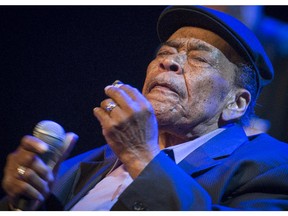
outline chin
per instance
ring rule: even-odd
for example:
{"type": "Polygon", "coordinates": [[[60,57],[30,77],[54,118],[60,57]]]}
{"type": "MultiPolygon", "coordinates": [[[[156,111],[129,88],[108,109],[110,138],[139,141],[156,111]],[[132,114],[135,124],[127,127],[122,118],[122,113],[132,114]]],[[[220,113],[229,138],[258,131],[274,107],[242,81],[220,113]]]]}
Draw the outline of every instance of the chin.
{"type": "Polygon", "coordinates": [[[169,125],[172,123],[177,121],[178,118],[178,121],[180,117],[178,113],[175,108],[173,108],[163,105],[164,106],[159,106],[159,103],[155,108],[153,104],[154,110],[154,112],[158,121],[158,124],[169,125]]]}

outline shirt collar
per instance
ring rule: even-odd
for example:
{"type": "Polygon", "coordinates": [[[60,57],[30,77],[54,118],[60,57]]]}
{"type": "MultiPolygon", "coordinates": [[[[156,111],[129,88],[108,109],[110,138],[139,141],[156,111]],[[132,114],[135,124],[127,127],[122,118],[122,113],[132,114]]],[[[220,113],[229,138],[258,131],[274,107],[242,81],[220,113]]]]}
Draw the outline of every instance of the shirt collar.
{"type": "Polygon", "coordinates": [[[222,127],[224,128],[219,128],[204,135],[196,139],[180,144],[173,146],[171,146],[164,149],[172,149],[174,154],[175,162],[177,164],[180,162],[188,155],[206,142],[225,130],[228,127],[222,127]]]}

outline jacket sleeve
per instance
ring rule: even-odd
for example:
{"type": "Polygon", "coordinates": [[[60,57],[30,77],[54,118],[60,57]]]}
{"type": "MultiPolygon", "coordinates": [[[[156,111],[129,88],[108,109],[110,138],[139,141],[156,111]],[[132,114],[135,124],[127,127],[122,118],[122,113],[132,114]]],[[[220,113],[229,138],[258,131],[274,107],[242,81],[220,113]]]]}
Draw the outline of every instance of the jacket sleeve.
{"type": "MultiPolygon", "coordinates": [[[[193,178],[186,173],[180,168],[169,158],[164,153],[159,153],[125,191],[121,195],[111,210],[153,210],[151,211],[160,210],[170,211],[177,210],[194,210],[198,211],[205,210],[227,211],[244,210],[288,210],[288,167],[287,163],[275,167],[267,170],[259,175],[255,175],[252,179],[242,185],[233,183],[234,180],[238,182],[240,179],[230,178],[225,186],[216,189],[221,195],[217,201],[212,202],[212,196],[193,178]],[[229,184],[235,185],[232,190],[228,189],[229,184]]],[[[244,176],[246,171],[242,170],[244,176]]]]}
{"type": "Polygon", "coordinates": [[[211,200],[207,192],[192,178],[180,168],[168,157],[164,153],[160,152],[147,166],[135,180],[128,187],[120,196],[118,200],[112,208],[111,210],[152,210],[150,211],[159,210],[164,210],[168,211],[179,210],[211,210],[211,200]]]}

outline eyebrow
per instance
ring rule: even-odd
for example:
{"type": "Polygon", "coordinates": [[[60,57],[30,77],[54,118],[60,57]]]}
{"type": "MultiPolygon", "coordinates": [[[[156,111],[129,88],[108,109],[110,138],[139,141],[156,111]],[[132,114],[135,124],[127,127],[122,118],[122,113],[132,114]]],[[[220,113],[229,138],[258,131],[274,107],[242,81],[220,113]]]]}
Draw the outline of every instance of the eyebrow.
{"type": "MultiPolygon", "coordinates": [[[[188,43],[188,51],[195,50],[200,50],[209,52],[213,52],[212,51],[211,47],[208,46],[202,42],[198,40],[194,42],[196,43],[188,43]]],[[[175,48],[178,50],[184,46],[185,46],[186,43],[182,41],[178,41],[172,40],[173,41],[168,41],[164,42],[160,48],[163,46],[167,46],[175,48]]]]}

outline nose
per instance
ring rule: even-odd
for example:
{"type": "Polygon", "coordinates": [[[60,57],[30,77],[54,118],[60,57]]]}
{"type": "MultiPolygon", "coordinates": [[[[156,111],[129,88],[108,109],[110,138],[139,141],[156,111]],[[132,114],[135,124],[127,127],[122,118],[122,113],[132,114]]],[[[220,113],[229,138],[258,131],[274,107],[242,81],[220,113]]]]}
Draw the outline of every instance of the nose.
{"type": "Polygon", "coordinates": [[[166,71],[171,71],[177,73],[182,73],[182,68],[180,64],[178,62],[171,58],[164,58],[166,59],[162,59],[159,63],[159,66],[163,71],[168,72],[166,71]]]}

